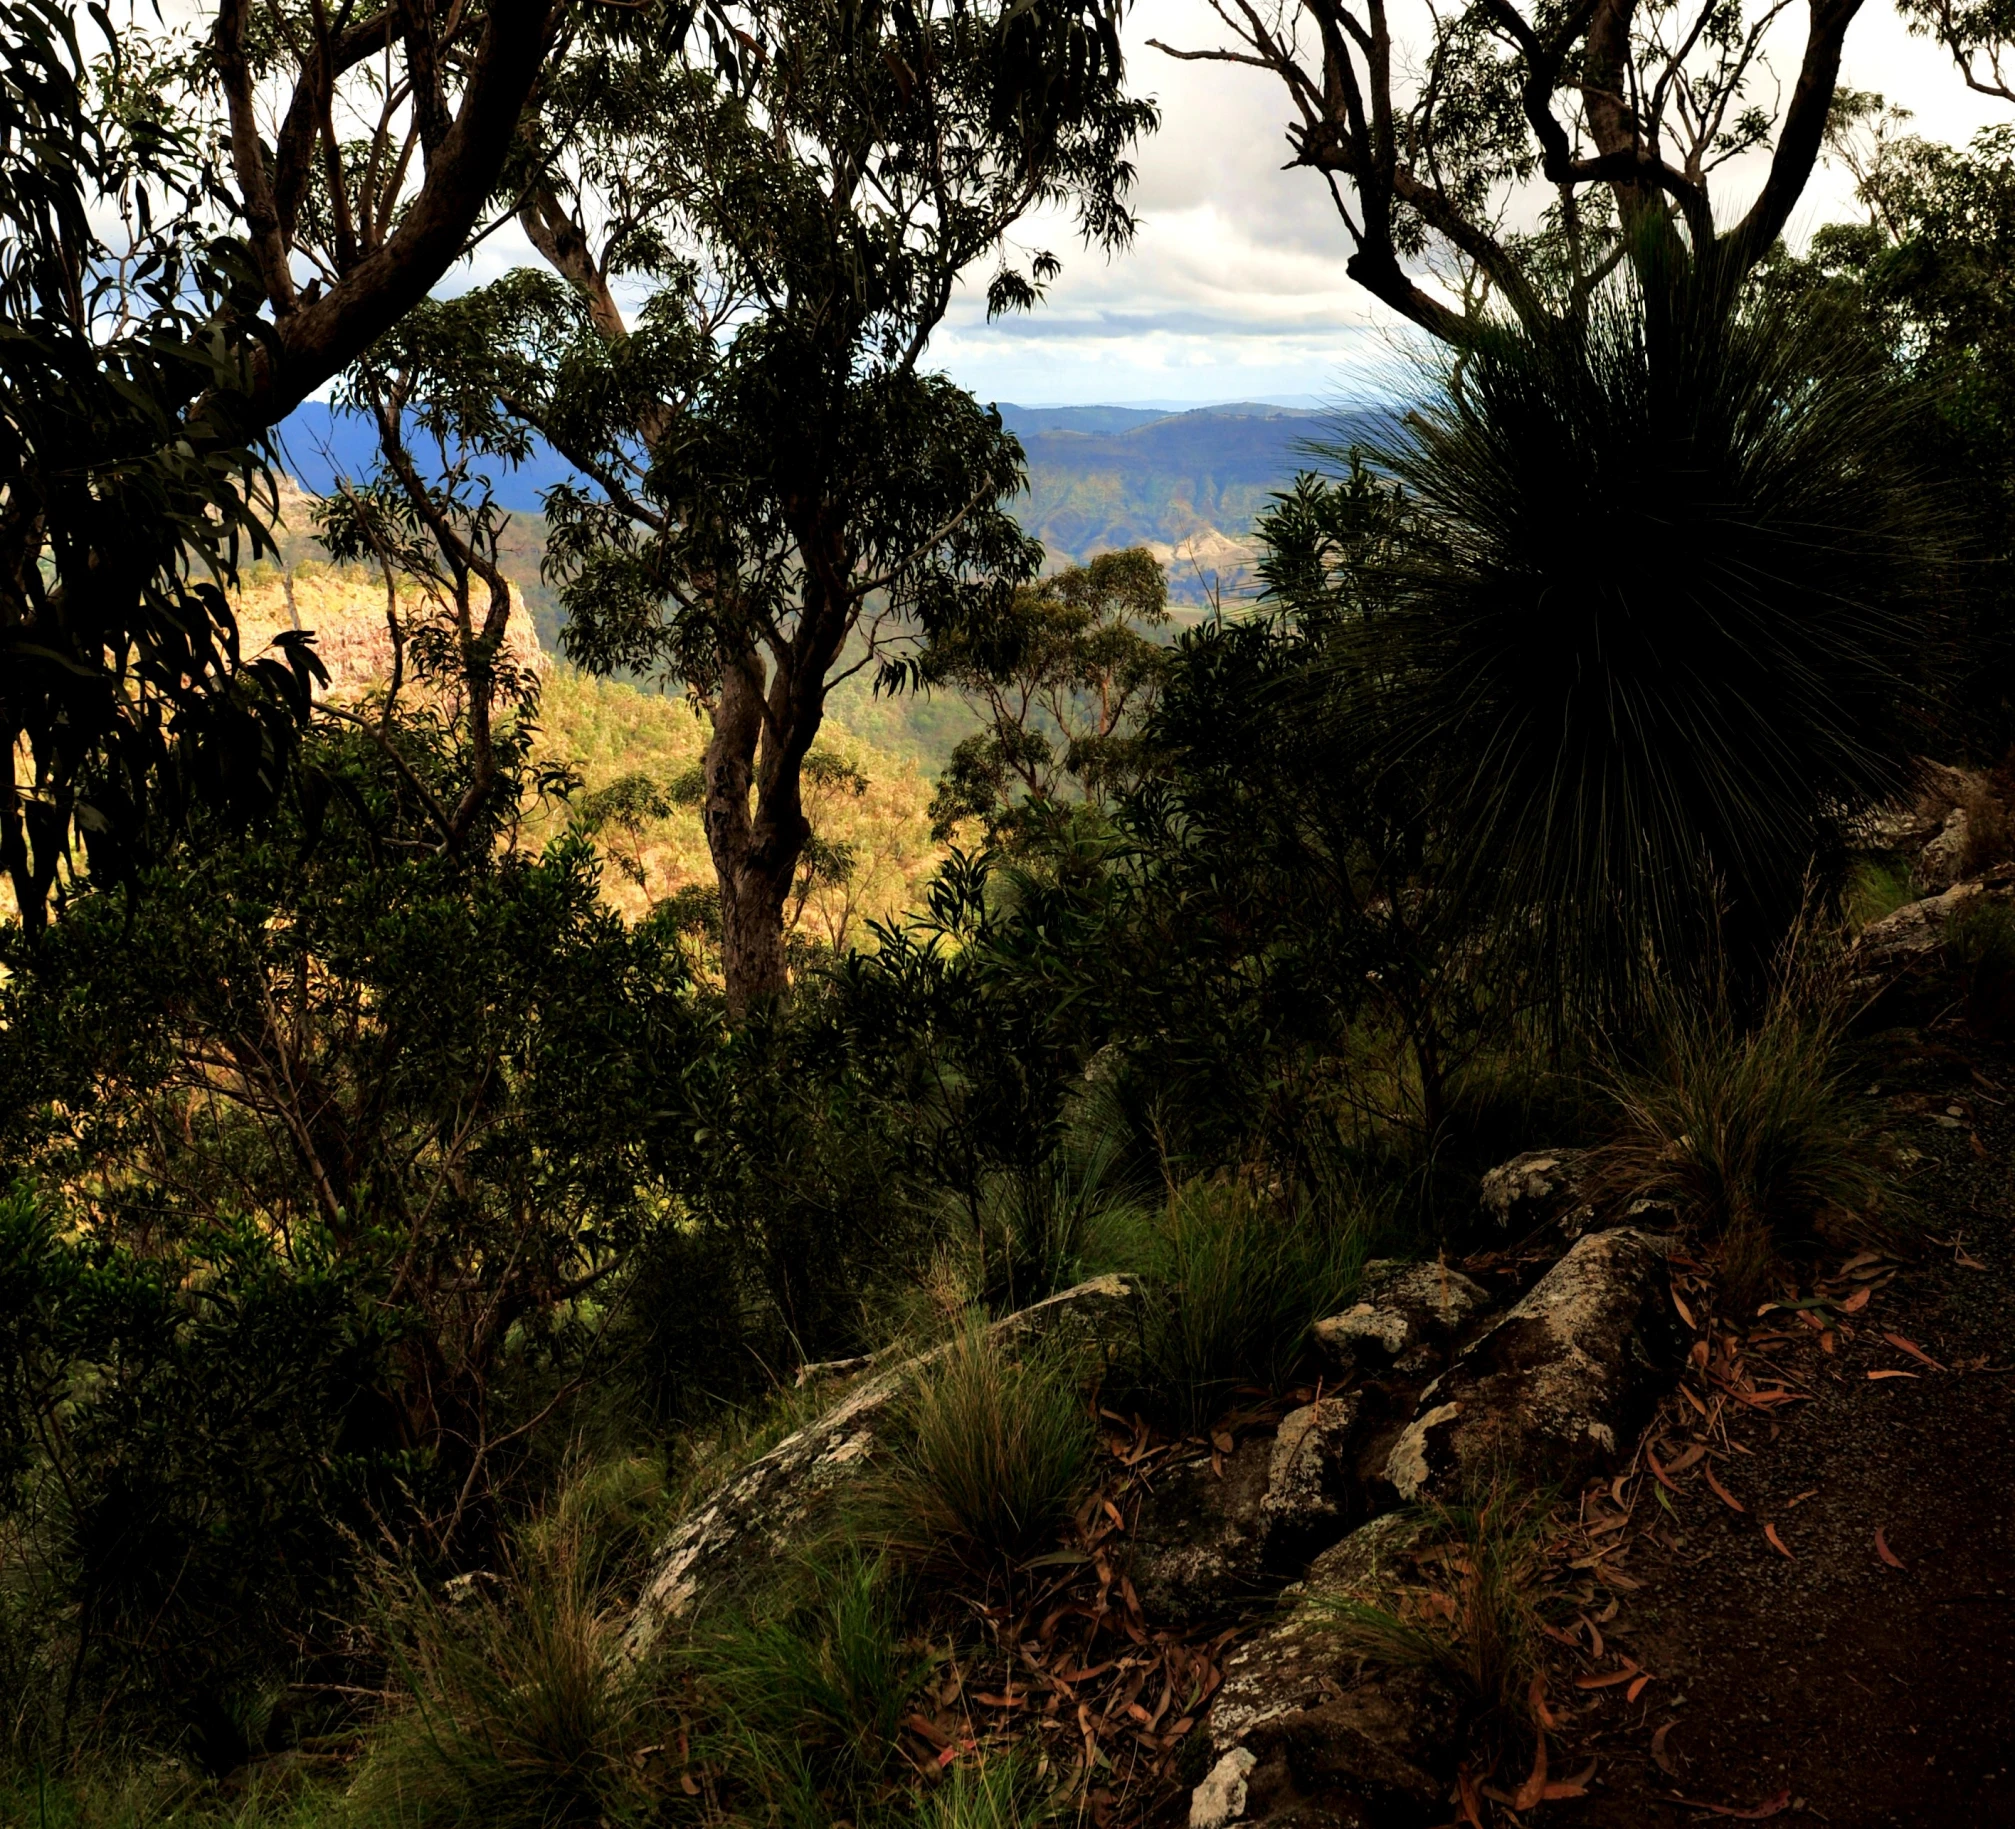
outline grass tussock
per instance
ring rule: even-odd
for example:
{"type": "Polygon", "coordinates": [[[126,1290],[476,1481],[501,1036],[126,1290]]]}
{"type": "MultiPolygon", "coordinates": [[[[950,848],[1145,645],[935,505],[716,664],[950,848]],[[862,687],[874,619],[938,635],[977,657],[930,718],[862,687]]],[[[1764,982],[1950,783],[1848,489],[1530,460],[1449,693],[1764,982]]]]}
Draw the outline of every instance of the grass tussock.
{"type": "Polygon", "coordinates": [[[1669,1202],[1721,1246],[1728,1285],[1738,1295],[1752,1290],[1767,1270],[1777,1244],[1825,1223],[1872,1231],[1892,1183],[1879,1162],[1867,1109],[1850,1080],[1843,1002],[1809,977],[1786,976],[1754,1023],[1743,1025],[1724,1000],[1691,1003],[1672,996],[1663,1012],[1653,1053],[1641,1064],[1614,1063],[1607,1078],[1617,1130],[1599,1156],[1601,1182],[1613,1200],[1652,1198],[1669,1202]]]}
{"type": "Polygon", "coordinates": [[[521,1533],[512,1564],[497,1584],[474,1583],[454,1601],[410,1593],[397,1604],[395,1664],[407,1698],[377,1731],[350,1787],[348,1817],[360,1824],[400,1829],[481,1823],[488,1829],[549,1829],[641,1823],[654,1813],[664,1772],[652,1757],[662,1739],[663,1709],[650,1672],[617,1656],[627,1613],[620,1601],[622,1552],[636,1543],[656,1492],[655,1470],[642,1462],[622,1462],[583,1475],[521,1533]]]}
{"type": "Polygon", "coordinates": [[[1146,1352],[1152,1377],[1193,1424],[1204,1421],[1234,1386],[1245,1381],[1279,1385],[1301,1357],[1312,1322],[1337,1309],[1353,1288],[1368,1246],[1368,1230],[1349,1215],[1324,1220],[1310,1205],[1242,1176],[1191,1181],[1173,1189],[1136,1244],[1136,1261],[1157,1291],[1148,1318],[1146,1352]]]}
{"type": "Polygon", "coordinates": [[[905,1636],[903,1594],[885,1563],[851,1546],[833,1557],[804,1564],[794,1590],[765,1594],[741,1613],[715,1622],[692,1640],[686,1652],[710,1728],[699,1751],[726,1786],[728,1806],[781,1829],[823,1829],[840,1820],[863,1822],[894,1811],[902,1796],[895,1741],[906,1706],[927,1668],[927,1654],[905,1636]]]}
{"type": "Polygon", "coordinates": [[[1359,1655],[1374,1663],[1427,1669],[1445,1681],[1489,1728],[1524,1727],[1531,1719],[1533,1679],[1540,1669],[1544,1608],[1546,1498],[1500,1476],[1481,1483],[1463,1504],[1426,1506],[1421,1515],[1426,1528],[1411,1555],[1413,1580],[1391,1582],[1384,1593],[1330,1598],[1322,1603],[1340,1622],[1346,1639],[1359,1655]]]}
{"type": "Polygon", "coordinates": [[[919,1378],[893,1435],[894,1449],[880,1496],[890,1536],[900,1549],[928,1557],[950,1556],[999,1566],[1042,1546],[1081,1494],[1097,1443],[1086,1403],[1052,1355],[1041,1349],[1019,1350],[977,1316],[968,1319],[919,1378]]]}

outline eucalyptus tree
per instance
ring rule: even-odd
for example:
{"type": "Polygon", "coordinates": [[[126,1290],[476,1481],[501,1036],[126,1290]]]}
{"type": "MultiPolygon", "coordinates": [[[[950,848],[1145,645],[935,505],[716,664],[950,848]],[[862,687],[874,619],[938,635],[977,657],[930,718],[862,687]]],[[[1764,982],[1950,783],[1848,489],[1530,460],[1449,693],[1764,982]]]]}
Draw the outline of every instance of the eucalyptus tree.
{"type": "Polygon", "coordinates": [[[1158,46],[1173,56],[1260,68],[1278,78],[1290,97],[1289,164],[1321,174],[1351,243],[1350,277],[1398,314],[1440,339],[1462,343],[1497,312],[1532,330],[1585,311],[1596,290],[1625,258],[1672,263],[1679,249],[1731,306],[1740,280],[1767,256],[1788,224],[1821,151],[1847,33],[1863,0],[1809,0],[1797,68],[1786,83],[1771,66],[1770,41],[1791,0],[1568,0],[1561,5],[1482,0],[1447,8],[1372,0],[1208,0],[1224,34],[1216,45],[1158,46]],[[1767,153],[1760,187],[1732,218],[1716,204],[1734,162],[1767,153]]]}
{"type": "Polygon", "coordinates": [[[121,871],[198,795],[244,812],[270,804],[308,700],[314,663],[299,644],[273,663],[241,669],[226,585],[242,551],[264,539],[274,503],[262,461],[265,430],[343,368],[425,295],[464,251],[503,178],[522,113],[566,23],[566,0],[493,0],[457,7],[222,0],[198,29],[173,33],[46,0],[7,0],[0,8],[0,758],[0,857],[21,919],[40,928],[80,830],[97,870],[121,871]]]}
{"type": "Polygon", "coordinates": [[[1023,481],[1022,454],[997,417],[924,363],[931,340],[965,284],[982,287],[990,315],[1034,306],[1060,267],[1053,250],[1015,241],[1072,232],[1110,252],[1131,238],[1129,148],[1155,124],[1153,105],[1128,93],[1118,34],[1120,0],[755,0],[734,10],[736,56],[724,62],[687,54],[651,11],[607,15],[548,89],[524,154],[523,227],[550,271],[518,273],[443,312],[434,384],[452,391],[480,373],[504,406],[570,458],[580,479],[549,494],[549,565],[562,580],[568,652],[594,669],[650,672],[680,683],[710,720],[702,816],[719,884],[728,1000],[739,1011],[785,988],[784,909],[808,835],[800,782],[833,684],[848,671],[892,662],[904,638],[997,608],[1040,561],[1008,510],[1023,481]]]}

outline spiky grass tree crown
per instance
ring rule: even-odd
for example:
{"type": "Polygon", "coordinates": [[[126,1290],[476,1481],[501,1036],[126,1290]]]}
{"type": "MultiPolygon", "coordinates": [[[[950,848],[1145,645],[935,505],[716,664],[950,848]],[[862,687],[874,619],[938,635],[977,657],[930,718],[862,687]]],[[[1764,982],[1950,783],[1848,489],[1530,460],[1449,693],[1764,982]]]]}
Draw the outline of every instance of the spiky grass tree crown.
{"type": "Polygon", "coordinates": [[[1682,282],[1653,296],[1635,281],[1599,299],[1583,324],[1540,337],[1503,329],[1450,363],[1432,400],[1371,455],[1408,502],[1410,534],[1366,601],[1347,669],[1384,767],[1431,779],[1445,850],[1456,874],[1538,939],[1557,992],[1614,1008],[1654,971],[1725,950],[1738,975],[1769,957],[1815,881],[1837,867],[1843,821],[1898,792],[1922,735],[1945,539],[1934,491],[1903,467],[1914,398],[1857,346],[1782,312],[1712,310],[1682,282]]]}

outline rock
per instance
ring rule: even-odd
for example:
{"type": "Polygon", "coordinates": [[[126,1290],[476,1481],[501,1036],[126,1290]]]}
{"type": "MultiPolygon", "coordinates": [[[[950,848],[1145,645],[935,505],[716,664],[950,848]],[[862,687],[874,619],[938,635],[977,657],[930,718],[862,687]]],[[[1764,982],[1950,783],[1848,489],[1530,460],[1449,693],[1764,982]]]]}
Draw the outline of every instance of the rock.
{"type": "Polygon", "coordinates": [[[1156,1624],[1186,1624],[1233,1612],[1261,1584],[1270,1522],[1265,1507],[1272,1467],[1274,1442],[1253,1436],[1222,1458],[1221,1476],[1208,1458],[1181,1462],[1166,1468],[1142,1505],[1134,1525],[1128,1571],[1146,1616],[1156,1624]]]}
{"type": "Polygon", "coordinates": [[[1971,838],[1968,810],[1963,806],[1953,806],[1946,815],[1940,827],[1919,852],[1913,873],[1922,889],[1932,892],[1941,892],[1950,887],[1961,877],[1971,838]]]}
{"type": "Polygon", "coordinates": [[[1234,1748],[1220,1759],[1192,1795],[1189,1817],[1190,1829],[1223,1829],[1243,1816],[1247,1800],[1247,1775],[1257,1762],[1256,1756],[1243,1748],[1234,1748]]]}
{"type": "MultiPolygon", "coordinates": [[[[840,1501],[872,1463],[880,1432],[913,1387],[918,1374],[942,1354],[942,1347],[864,1379],[813,1423],[782,1441],[733,1477],[680,1520],[660,1548],[623,1646],[626,1656],[641,1656],[668,1624],[688,1618],[706,1596],[752,1585],[836,1519],[840,1501]]],[[[996,1339],[1019,1346],[1047,1345],[1088,1379],[1112,1363],[1117,1346],[1139,1338],[1138,1291],[1129,1279],[1110,1275],[1078,1286],[993,1324],[996,1339]]]]}
{"type": "Polygon", "coordinates": [[[1974,880],[1958,883],[1940,893],[1908,904],[1867,926],[1856,940],[1849,959],[1859,976],[1875,982],[1934,962],[1945,946],[1952,923],[1981,906],[2015,901],[2015,866],[2001,865],[1974,880]]]}
{"type": "Polygon", "coordinates": [[[1368,1664],[1336,1607],[1338,1600],[1377,1600],[1385,1594],[1397,1565],[1429,1528],[1418,1516],[1392,1512],[1354,1532],[1313,1564],[1305,1581],[1283,1595],[1283,1612],[1232,1654],[1208,1721],[1210,1745],[1220,1761],[1192,1801],[1192,1823],[1233,1791],[1229,1785],[1204,1795],[1221,1773],[1238,1772],[1244,1815],[1213,1819],[1282,1829],[1420,1822],[1445,1793],[1462,1723],[1460,1701],[1437,1675],[1425,1669],[1368,1664]],[[1239,1751],[1251,1760],[1231,1763],[1239,1751]]]}
{"type": "Polygon", "coordinates": [[[1288,1546],[1304,1543],[1342,1522],[1349,1507],[1349,1450],[1363,1406],[1358,1393],[1321,1398],[1288,1414],[1282,1421],[1272,1446],[1267,1489],[1262,1502],[1268,1556],[1276,1561],[1288,1546]]]}
{"type": "Polygon", "coordinates": [[[1480,1285],[1445,1264],[1375,1259],[1366,1269],[1360,1300],[1350,1309],[1315,1323],[1312,1333],[1318,1348],[1343,1370],[1366,1372],[1395,1368],[1403,1373],[1432,1370],[1464,1333],[1473,1319],[1489,1307],[1490,1297],[1480,1285]]]}
{"type": "Polygon", "coordinates": [[[1647,1416],[1681,1350],[1663,1264],[1668,1240],[1634,1227],[1620,1227],[1583,1237],[1527,1295],[1421,1394],[1418,1411],[1389,1454],[1385,1475],[1402,1500],[1457,1498],[1467,1482],[1501,1470],[1537,1483],[1570,1485],[1618,1455],[1647,1416]]]}
{"type": "Polygon", "coordinates": [[[1526,1152],[1487,1172],[1481,1179],[1480,1202],[1502,1229],[1528,1232],[1548,1223],[1557,1223],[1570,1240],[1579,1236],[1595,1218],[1595,1207],[1585,1187],[1591,1165],[1588,1151],[1568,1149],[1526,1152]]]}

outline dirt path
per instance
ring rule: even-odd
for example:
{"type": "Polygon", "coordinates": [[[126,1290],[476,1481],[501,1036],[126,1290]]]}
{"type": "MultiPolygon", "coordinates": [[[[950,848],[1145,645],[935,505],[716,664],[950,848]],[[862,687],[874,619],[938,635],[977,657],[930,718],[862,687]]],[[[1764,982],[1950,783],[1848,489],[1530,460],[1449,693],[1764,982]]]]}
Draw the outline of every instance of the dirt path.
{"type": "Polygon", "coordinates": [[[2015,1827],[2015,1054],[1899,1035],[1877,1057],[1894,1140],[1922,1212],[1923,1256],[1901,1264],[1838,1253],[1814,1267],[1798,1295],[1821,1306],[1773,1310],[1736,1341],[1721,1329],[1705,1334],[1686,1388],[1668,1409],[1654,1455],[1665,1479],[1645,1468],[1591,1508],[1594,1550],[1609,1538],[1629,1548],[1592,1568],[1590,1625],[1575,1624],[1579,1652],[1560,1651],[1553,1700],[1571,1699],[1553,1769],[1568,1778],[1597,1763],[1587,1798],[1542,1804],[1529,1820],[1607,1828],[1807,1816],[1846,1829],[2015,1827]]]}

